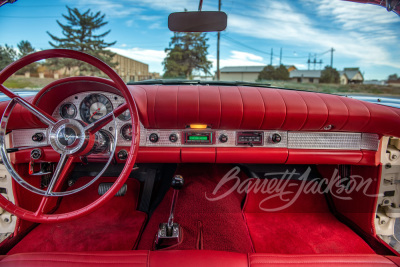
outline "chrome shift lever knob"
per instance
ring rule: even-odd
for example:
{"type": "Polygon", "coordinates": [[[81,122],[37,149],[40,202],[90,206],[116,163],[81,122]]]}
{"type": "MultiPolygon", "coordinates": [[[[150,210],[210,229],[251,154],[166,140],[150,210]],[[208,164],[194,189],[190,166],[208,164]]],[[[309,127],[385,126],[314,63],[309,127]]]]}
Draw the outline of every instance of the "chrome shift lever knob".
{"type": "Polygon", "coordinates": [[[156,236],[155,245],[156,249],[163,248],[178,244],[180,243],[182,235],[182,230],[179,224],[174,222],[174,215],[175,207],[177,202],[179,191],[183,187],[184,183],[184,178],[180,175],[175,175],[172,180],[171,185],[173,191],[170,215],[167,223],[161,223],[159,226],[159,230],[156,236]]]}
{"type": "Polygon", "coordinates": [[[183,187],[184,183],[184,180],[182,176],[180,175],[175,175],[172,180],[171,187],[175,190],[179,190],[183,187]]]}

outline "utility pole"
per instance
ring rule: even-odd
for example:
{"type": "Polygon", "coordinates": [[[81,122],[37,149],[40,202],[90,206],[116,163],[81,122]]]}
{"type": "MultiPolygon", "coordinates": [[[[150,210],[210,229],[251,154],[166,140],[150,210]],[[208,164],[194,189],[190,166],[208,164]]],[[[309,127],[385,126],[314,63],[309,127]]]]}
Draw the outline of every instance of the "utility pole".
{"type": "Polygon", "coordinates": [[[309,57],[307,62],[308,64],[308,70],[310,70],[311,56],[310,52],[309,54],[309,57]]]}
{"type": "Polygon", "coordinates": [[[282,46],[280,49],[280,61],[279,65],[283,64],[282,63],[282,46]]]}
{"type": "MultiPolygon", "coordinates": [[[[217,79],[219,82],[220,78],[220,32],[218,32],[217,35],[217,79]]],[[[221,11],[221,0],[219,0],[218,9],[218,11],[221,11]]]]}
{"type": "Polygon", "coordinates": [[[273,59],[273,48],[271,48],[271,55],[270,60],[270,64],[272,67],[273,59]]]}
{"type": "Polygon", "coordinates": [[[316,63],[317,63],[316,59],[316,55],[315,53],[313,62],[314,66],[314,71],[316,68],[316,63]]]}
{"type": "Polygon", "coordinates": [[[333,67],[333,52],[335,51],[334,48],[331,48],[330,52],[331,50],[331,65],[330,63],[332,69],[333,67]]]}

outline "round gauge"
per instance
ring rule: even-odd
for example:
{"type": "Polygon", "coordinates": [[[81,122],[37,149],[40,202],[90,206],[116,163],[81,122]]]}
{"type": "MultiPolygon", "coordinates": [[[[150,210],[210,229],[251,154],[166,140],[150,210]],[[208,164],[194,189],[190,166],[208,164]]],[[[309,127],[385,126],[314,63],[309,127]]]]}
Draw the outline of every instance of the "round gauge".
{"type": "Polygon", "coordinates": [[[75,117],[77,114],[77,109],[75,105],[71,103],[64,103],[60,108],[60,114],[62,118],[66,119],[70,119],[75,118],[75,117]]]}
{"type": "Polygon", "coordinates": [[[132,139],[132,124],[126,124],[121,127],[121,134],[124,139],[128,141],[131,141],[132,139]]]}
{"type": "Polygon", "coordinates": [[[96,121],[107,114],[113,111],[113,107],[110,100],[105,96],[101,94],[91,94],[84,98],[80,105],[80,114],[84,122],[89,123],[95,122],[96,121]]]}
{"type": "MultiPolygon", "coordinates": [[[[120,115],[118,117],[120,120],[125,121],[130,120],[131,118],[130,113],[128,108],[126,111],[125,111],[120,115]]],[[[119,106],[123,105],[124,104],[120,104],[119,106]]]]}

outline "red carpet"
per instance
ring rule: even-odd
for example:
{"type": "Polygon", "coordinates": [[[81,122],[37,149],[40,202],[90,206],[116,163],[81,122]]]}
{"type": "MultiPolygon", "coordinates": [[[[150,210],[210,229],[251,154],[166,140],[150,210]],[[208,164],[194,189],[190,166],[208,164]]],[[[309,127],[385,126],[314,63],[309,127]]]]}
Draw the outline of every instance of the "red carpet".
{"type": "MultiPolygon", "coordinates": [[[[241,211],[241,203],[244,198],[244,194],[240,194],[235,191],[219,201],[208,201],[205,196],[212,197],[212,193],[220,180],[232,167],[229,165],[193,164],[194,165],[181,165],[176,172],[184,177],[185,181],[185,185],[180,192],[176,208],[175,221],[180,224],[183,229],[183,242],[172,249],[194,249],[215,250],[248,253],[252,251],[252,244],[241,211]],[[202,245],[200,244],[201,234],[202,232],[202,245]],[[197,226],[200,220],[202,227],[197,226]]],[[[172,195],[172,189],[166,195],[161,203],[151,217],[147,226],[143,233],[138,249],[153,249],[154,238],[157,232],[159,223],[167,221],[169,214],[172,195]]],[[[232,186],[232,182],[221,187],[218,195],[229,190],[232,186]]]]}
{"type": "MultiPolygon", "coordinates": [[[[248,195],[244,211],[245,216],[250,233],[254,246],[256,252],[261,253],[304,254],[314,254],[318,253],[333,254],[346,254],[350,253],[359,254],[375,253],[362,239],[349,228],[337,220],[329,211],[324,195],[320,194],[310,194],[300,193],[295,201],[285,209],[272,212],[265,211],[265,209],[272,209],[280,207],[288,203],[278,197],[272,198],[262,203],[262,201],[276,192],[262,194],[260,190],[257,194],[251,191],[248,195]]],[[[282,198],[291,200],[297,192],[296,184],[288,188],[285,192],[292,191],[293,193],[285,195],[282,198]]]]}
{"type": "MultiPolygon", "coordinates": [[[[133,179],[128,179],[126,183],[128,190],[125,196],[112,198],[109,202],[93,213],[79,219],[69,222],[54,224],[41,224],[33,230],[7,254],[12,254],[25,252],[74,251],[96,251],[129,250],[135,247],[137,241],[146,219],[146,214],[135,210],[136,209],[140,186],[138,181],[133,179]]],[[[74,210],[98,198],[97,188],[99,183],[108,182],[112,182],[116,178],[100,178],[97,182],[88,188],[72,196],[64,197],[57,213],[60,213],[74,210]]],[[[86,178],[82,178],[76,183],[82,183],[86,178]]]]}

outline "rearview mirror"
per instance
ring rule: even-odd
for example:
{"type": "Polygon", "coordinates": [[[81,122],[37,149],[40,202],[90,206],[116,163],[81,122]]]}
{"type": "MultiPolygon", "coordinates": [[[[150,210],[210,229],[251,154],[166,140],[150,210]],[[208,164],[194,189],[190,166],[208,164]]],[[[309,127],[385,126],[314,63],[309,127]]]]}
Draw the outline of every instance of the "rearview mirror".
{"type": "Polygon", "coordinates": [[[171,13],[168,18],[168,27],[171,31],[178,32],[205,32],[222,31],[226,29],[227,25],[227,14],[223,12],[219,11],[200,11],[196,12],[179,12],[171,13]]]}

